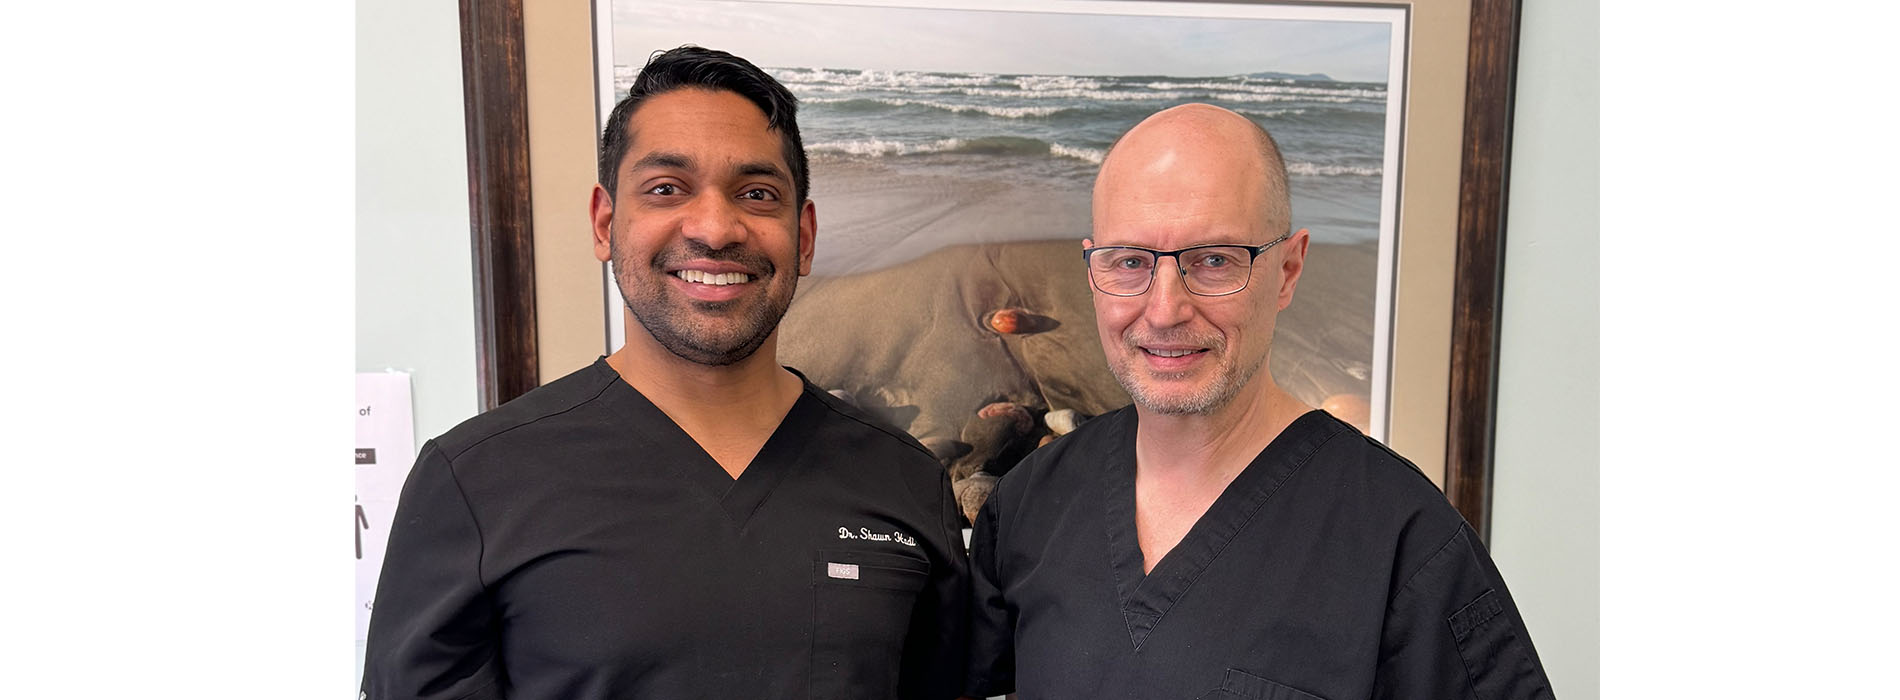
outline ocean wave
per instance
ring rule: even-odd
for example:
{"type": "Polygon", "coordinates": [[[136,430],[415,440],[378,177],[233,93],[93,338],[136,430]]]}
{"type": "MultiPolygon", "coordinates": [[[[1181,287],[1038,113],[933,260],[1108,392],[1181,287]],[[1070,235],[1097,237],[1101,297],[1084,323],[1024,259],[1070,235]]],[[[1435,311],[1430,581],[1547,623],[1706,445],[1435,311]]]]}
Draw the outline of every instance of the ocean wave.
{"type": "Polygon", "coordinates": [[[912,106],[924,107],[956,113],[974,112],[1001,118],[1017,119],[1047,117],[1072,108],[1058,106],[1020,107],[956,104],[926,100],[915,100],[895,98],[810,98],[804,102],[816,104],[834,104],[844,107],[878,105],[897,107],[912,106]]]}
{"type": "Polygon", "coordinates": [[[1025,75],[1013,77],[1009,81],[1024,90],[1035,91],[1066,90],[1091,90],[1100,89],[1104,84],[1101,80],[1090,78],[1067,76],[1025,75]]]}
{"type": "Polygon", "coordinates": [[[1103,102],[1166,101],[1189,99],[1199,99],[1247,103],[1295,102],[1322,103],[1356,103],[1364,100],[1354,97],[1297,94],[1260,93],[1231,90],[1188,89],[1184,90],[1151,90],[1143,89],[1127,90],[1070,88],[1030,91],[985,87],[965,87],[949,91],[969,96],[1040,100],[1049,99],[1072,99],[1103,102]]]}
{"type": "Polygon", "coordinates": [[[787,82],[784,85],[795,94],[814,93],[853,93],[861,91],[859,87],[848,85],[809,83],[787,82]]]}
{"type": "Polygon", "coordinates": [[[1267,119],[1271,119],[1286,116],[1296,116],[1303,115],[1308,111],[1303,108],[1292,108],[1288,109],[1262,110],[1235,110],[1237,113],[1248,116],[1267,119]]]}
{"type": "Polygon", "coordinates": [[[1299,86],[1284,86],[1270,85],[1262,87],[1261,92],[1280,94],[1333,96],[1380,101],[1388,99],[1388,91],[1379,89],[1349,88],[1323,88],[1299,86]]]}
{"type": "Polygon", "coordinates": [[[860,89],[979,86],[998,84],[997,76],[990,74],[950,74],[909,71],[882,71],[866,70],[853,72],[816,68],[782,68],[772,70],[777,78],[789,87],[794,83],[807,86],[830,85],[860,89]]]}
{"type": "MultiPolygon", "coordinates": [[[[834,94],[845,94],[868,93],[880,91],[908,94],[954,95],[960,95],[970,88],[957,86],[924,86],[886,87],[845,84],[823,83],[784,82],[785,87],[797,95],[813,93],[834,94]]],[[[1032,94],[1011,90],[1002,90],[999,94],[1028,96],[1032,94]]]]}
{"type": "Polygon", "coordinates": [[[1358,98],[1295,95],[1225,92],[1224,93],[1204,95],[1210,99],[1246,103],[1297,102],[1316,102],[1341,104],[1359,102],[1358,98]]]}
{"type": "Polygon", "coordinates": [[[973,96],[1022,98],[1033,99],[1050,99],[1061,98],[1106,101],[1132,101],[1177,99],[1198,96],[1194,93],[1182,92],[1147,92],[1087,89],[1054,89],[1029,92],[1017,90],[985,88],[965,88],[958,91],[963,94],[973,96]]]}
{"type": "Polygon", "coordinates": [[[949,138],[926,143],[908,143],[875,139],[868,139],[814,143],[807,146],[808,152],[824,154],[844,154],[858,156],[896,156],[946,152],[954,150],[963,145],[964,139],[949,138]]]}
{"type": "Polygon", "coordinates": [[[766,71],[780,81],[785,83],[796,82],[842,82],[848,79],[852,73],[844,71],[837,71],[821,68],[771,68],[766,71]]]}
{"type": "Polygon", "coordinates": [[[1296,162],[1285,165],[1287,172],[1291,175],[1322,176],[1380,176],[1384,173],[1382,167],[1347,166],[1341,165],[1321,165],[1310,163],[1296,162]]]}
{"type": "Polygon", "coordinates": [[[1051,155],[1073,158],[1097,165],[1101,164],[1106,154],[1106,149],[1095,149],[1083,147],[1072,147],[1057,143],[1051,143],[1048,148],[1051,155]]]}
{"type": "Polygon", "coordinates": [[[814,143],[807,146],[808,152],[820,155],[842,155],[862,157],[895,157],[940,154],[1031,157],[1048,156],[1074,159],[1093,164],[1100,164],[1107,151],[1101,149],[1050,143],[1031,138],[1008,136],[992,136],[969,139],[950,138],[918,143],[868,139],[814,143]]]}
{"type": "Polygon", "coordinates": [[[1140,86],[1149,89],[1161,91],[1200,90],[1278,95],[1296,95],[1349,98],[1382,101],[1387,98],[1387,92],[1383,90],[1358,88],[1331,88],[1265,83],[1199,81],[1187,82],[1165,81],[1151,81],[1140,86]]]}
{"type": "Polygon", "coordinates": [[[1263,93],[1272,91],[1273,85],[1220,81],[1151,81],[1137,86],[1146,89],[1167,91],[1172,90],[1201,90],[1256,92],[1263,93]]]}

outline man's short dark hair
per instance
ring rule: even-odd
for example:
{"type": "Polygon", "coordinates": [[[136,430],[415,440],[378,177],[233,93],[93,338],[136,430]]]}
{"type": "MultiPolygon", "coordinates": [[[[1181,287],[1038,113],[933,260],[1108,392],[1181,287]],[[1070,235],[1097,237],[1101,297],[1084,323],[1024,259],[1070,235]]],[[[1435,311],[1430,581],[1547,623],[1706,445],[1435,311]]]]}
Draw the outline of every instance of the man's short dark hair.
{"type": "Polygon", "coordinates": [[[766,116],[769,128],[781,135],[783,155],[793,178],[796,204],[802,206],[808,195],[807,159],[796,120],[797,98],[784,86],[749,61],[723,51],[689,45],[653,54],[629,90],[629,94],[616,105],[609,117],[601,138],[598,160],[598,177],[611,202],[616,195],[617,175],[631,142],[629,123],[634,112],[647,98],[684,88],[731,91],[754,103],[766,116]]]}

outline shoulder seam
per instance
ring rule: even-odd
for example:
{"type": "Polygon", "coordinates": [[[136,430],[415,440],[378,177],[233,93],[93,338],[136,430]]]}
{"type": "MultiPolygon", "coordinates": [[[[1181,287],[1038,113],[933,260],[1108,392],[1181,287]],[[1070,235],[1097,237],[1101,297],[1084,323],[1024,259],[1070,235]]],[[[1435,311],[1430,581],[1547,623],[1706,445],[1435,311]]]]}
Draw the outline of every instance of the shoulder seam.
{"type": "Polygon", "coordinates": [[[1401,597],[1411,590],[1412,585],[1417,576],[1422,574],[1424,570],[1440,559],[1454,544],[1460,540],[1468,528],[1462,521],[1453,531],[1451,535],[1434,553],[1407,575],[1405,581],[1392,596],[1392,600],[1387,605],[1388,610],[1395,606],[1401,597]]]}
{"type": "Polygon", "coordinates": [[[928,458],[933,462],[937,462],[937,458],[920,444],[915,437],[901,431],[895,431],[891,428],[872,422],[867,421],[848,412],[840,410],[827,399],[837,400],[829,395],[817,396],[825,392],[817,390],[815,385],[807,383],[808,389],[827,411],[850,420],[856,423],[883,433],[928,458]]]}
{"type": "Polygon", "coordinates": [[[512,431],[540,421],[567,413],[598,400],[612,385],[611,380],[603,383],[592,395],[558,410],[542,414],[531,418],[527,418],[506,427],[497,430],[470,443],[451,455],[446,452],[443,453],[445,458],[454,459],[488,441],[512,431]]]}
{"type": "Polygon", "coordinates": [[[1394,451],[1388,446],[1369,436],[1360,434],[1361,439],[1369,443],[1388,456],[1409,468],[1415,477],[1422,479],[1436,490],[1443,491],[1437,484],[1432,482],[1430,478],[1415,463],[1394,451]]]}
{"type": "Polygon", "coordinates": [[[445,453],[431,439],[428,449],[434,449],[443,459],[450,482],[454,486],[476,534],[477,544],[477,558],[475,564],[475,577],[485,593],[489,587],[482,574],[486,551],[485,536],[479,519],[474,511],[468,495],[457,474],[453,458],[445,453]]]}

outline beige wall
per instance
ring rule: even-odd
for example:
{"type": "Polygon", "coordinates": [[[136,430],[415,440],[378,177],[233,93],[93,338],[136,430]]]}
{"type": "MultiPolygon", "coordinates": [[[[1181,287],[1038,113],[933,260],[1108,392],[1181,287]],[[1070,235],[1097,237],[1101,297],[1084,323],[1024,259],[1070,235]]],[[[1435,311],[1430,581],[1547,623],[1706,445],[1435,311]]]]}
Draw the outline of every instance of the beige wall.
{"type": "Polygon", "coordinates": [[[1395,327],[1393,331],[1390,446],[1419,466],[1442,487],[1449,385],[1451,317],[1466,60],[1470,5],[1468,0],[1419,1],[1413,4],[1410,72],[1406,107],[1400,208],[1399,271],[1395,281],[1395,327]]]}
{"type": "Polygon", "coordinates": [[[528,75],[527,88],[540,380],[545,384],[586,365],[605,352],[604,289],[602,266],[593,256],[588,206],[595,179],[595,117],[592,13],[589,0],[536,0],[524,4],[524,46],[528,75]]]}

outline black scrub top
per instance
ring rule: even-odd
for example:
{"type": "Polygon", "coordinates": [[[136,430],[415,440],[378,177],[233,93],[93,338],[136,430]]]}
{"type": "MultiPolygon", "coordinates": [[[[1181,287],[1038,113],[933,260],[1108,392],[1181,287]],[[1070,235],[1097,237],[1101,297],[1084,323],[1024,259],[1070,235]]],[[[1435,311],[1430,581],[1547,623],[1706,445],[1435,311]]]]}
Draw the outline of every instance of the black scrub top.
{"type": "Polygon", "coordinates": [[[411,698],[828,698],[948,698],[957,695],[966,642],[968,575],[958,516],[944,469],[910,436],[872,421],[810,384],[751,464],[735,481],[686,434],[602,360],[457,427],[425,445],[403,489],[372,612],[363,689],[368,700],[411,698]]]}
{"type": "Polygon", "coordinates": [[[984,697],[1014,691],[1026,700],[1078,698],[1268,698],[1279,700],[1390,698],[1550,698],[1547,679],[1503,581],[1471,529],[1417,467],[1322,411],[1309,412],[1290,425],[1233,481],[1179,543],[1146,575],[1136,535],[1134,491],[1136,412],[1126,408],[1098,418],[1032,454],[1003,478],[978,516],[971,546],[974,586],[971,669],[965,695],[984,697]]]}

